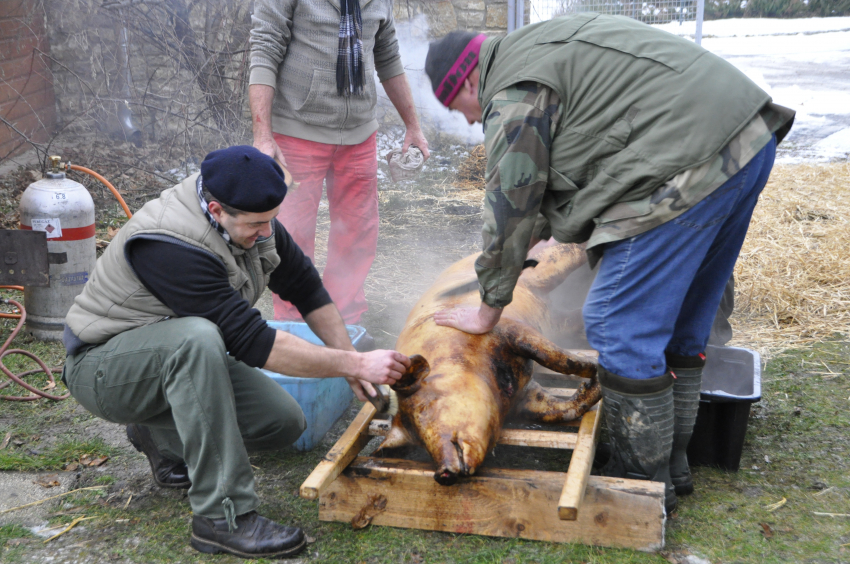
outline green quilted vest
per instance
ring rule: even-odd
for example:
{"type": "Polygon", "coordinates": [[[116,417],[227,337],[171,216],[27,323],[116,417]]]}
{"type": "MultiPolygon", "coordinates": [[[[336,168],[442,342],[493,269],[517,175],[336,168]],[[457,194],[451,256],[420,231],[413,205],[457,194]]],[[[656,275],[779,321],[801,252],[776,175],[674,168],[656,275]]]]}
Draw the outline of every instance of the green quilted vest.
{"type": "Polygon", "coordinates": [[[98,260],[94,270],[82,293],[76,298],[66,317],[66,323],[76,336],[87,343],[99,344],[122,332],[153,323],[175,315],[173,311],[151,294],[140,281],[125,257],[125,245],[135,237],[161,238],[168,237],[216,256],[226,266],[229,283],[252,306],[256,303],[267,285],[271,272],[279,265],[274,236],[258,241],[252,248],[247,250],[229,245],[211,225],[200,208],[196,189],[197,173],[172,188],[163,191],[158,199],[150,201],[123,226],[104,254],[98,260]]]}

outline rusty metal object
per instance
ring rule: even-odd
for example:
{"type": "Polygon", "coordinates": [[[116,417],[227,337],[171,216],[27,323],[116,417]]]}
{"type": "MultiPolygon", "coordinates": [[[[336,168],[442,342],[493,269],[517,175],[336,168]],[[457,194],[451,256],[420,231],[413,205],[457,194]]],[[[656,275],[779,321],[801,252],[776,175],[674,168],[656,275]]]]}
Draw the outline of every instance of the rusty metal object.
{"type": "Polygon", "coordinates": [[[3,260],[0,270],[0,285],[17,285],[24,286],[45,287],[49,286],[49,264],[62,259],[57,253],[52,256],[48,252],[46,233],[42,232],[17,230],[0,230],[0,256],[3,260]]]}

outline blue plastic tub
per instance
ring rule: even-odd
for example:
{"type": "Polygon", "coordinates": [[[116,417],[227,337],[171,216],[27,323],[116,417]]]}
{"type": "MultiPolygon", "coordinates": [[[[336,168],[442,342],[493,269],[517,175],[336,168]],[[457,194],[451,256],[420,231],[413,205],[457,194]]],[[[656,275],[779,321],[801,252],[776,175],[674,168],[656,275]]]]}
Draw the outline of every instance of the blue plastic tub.
{"type": "MultiPolygon", "coordinates": [[[[269,371],[262,371],[280,385],[297,401],[305,415],[307,425],[304,432],[294,445],[297,450],[302,451],[310,450],[317,445],[328,431],[347,409],[354,394],[344,378],[310,378],[292,377],[269,371]]],[[[305,322],[288,322],[268,321],[268,325],[277,330],[286,331],[315,345],[324,346],[324,344],[310,329],[305,322]]],[[[359,350],[370,350],[372,339],[362,326],[346,325],[348,332],[354,347],[359,350]]]]}

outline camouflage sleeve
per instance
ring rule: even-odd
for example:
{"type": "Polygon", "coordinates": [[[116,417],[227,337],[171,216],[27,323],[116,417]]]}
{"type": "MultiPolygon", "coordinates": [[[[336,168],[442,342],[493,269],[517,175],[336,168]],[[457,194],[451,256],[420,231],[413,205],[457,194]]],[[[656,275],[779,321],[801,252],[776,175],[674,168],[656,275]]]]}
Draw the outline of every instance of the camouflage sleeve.
{"type": "Polygon", "coordinates": [[[498,93],[483,112],[487,161],[483,237],[483,251],[476,263],[482,301],[491,307],[502,308],[511,303],[513,290],[521,273],[548,180],[550,149],[562,108],[556,93],[542,84],[525,82],[513,86],[498,93]]]}

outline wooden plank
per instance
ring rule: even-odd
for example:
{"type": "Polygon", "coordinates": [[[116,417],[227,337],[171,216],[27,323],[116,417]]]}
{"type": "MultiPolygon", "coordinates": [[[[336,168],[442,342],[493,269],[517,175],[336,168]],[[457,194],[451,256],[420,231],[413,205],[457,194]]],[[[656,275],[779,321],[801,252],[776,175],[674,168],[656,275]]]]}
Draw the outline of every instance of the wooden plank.
{"type": "Polygon", "coordinates": [[[558,519],[557,505],[566,474],[557,472],[481,468],[476,476],[464,479],[449,487],[438,485],[433,478],[433,465],[413,461],[359,457],[319,496],[319,519],[326,521],[349,522],[368,508],[380,508],[371,511],[372,524],[377,525],[504,537],[513,537],[556,542],[577,542],[593,545],[631,548],[650,551],[661,549],[664,543],[664,485],[660,483],[590,476],[581,510],[575,522],[558,519]]]}
{"type": "MultiPolygon", "coordinates": [[[[572,432],[550,431],[515,429],[504,429],[497,444],[562,449],[574,450],[577,440],[577,434],[572,432]]],[[[370,424],[368,432],[370,436],[386,436],[390,429],[390,422],[386,420],[373,420],[370,424]]]]}
{"type": "Polygon", "coordinates": [[[575,387],[543,387],[544,390],[558,397],[570,397],[576,392],[577,388],[575,387]]]}
{"type": "Polygon", "coordinates": [[[571,355],[579,355],[587,357],[595,361],[598,357],[598,351],[591,349],[566,349],[566,352],[571,355]]]}
{"type": "Polygon", "coordinates": [[[577,439],[577,434],[572,432],[548,431],[515,429],[503,429],[498,444],[547,448],[562,449],[567,449],[571,450],[575,448],[577,439]]]}
{"type": "MultiPolygon", "coordinates": [[[[527,430],[503,429],[503,433],[499,443],[524,446],[539,446],[553,448],[573,449],[575,444],[575,435],[570,431],[570,437],[556,440],[560,432],[552,432],[527,430]],[[552,435],[545,435],[536,440],[541,444],[532,444],[536,441],[531,438],[526,438],[526,433],[530,434],[537,432],[549,433],[552,435]],[[524,440],[531,441],[527,444],[520,442],[524,440]]],[[[380,419],[371,421],[368,433],[372,436],[385,436],[390,432],[391,420],[380,419]]],[[[576,388],[543,388],[557,397],[569,397],[575,393],[576,388]]],[[[555,424],[560,427],[580,427],[581,419],[555,424]]],[[[598,406],[593,406],[590,410],[595,410],[598,406]]]]}
{"type": "Polygon", "coordinates": [[[367,402],[343,434],[320,463],[316,467],[303,483],[300,488],[300,496],[306,499],[317,499],[321,493],[359,453],[363,449],[370,439],[368,431],[370,423],[376,413],[376,409],[372,404],[367,402]]]}
{"type": "Polygon", "coordinates": [[[560,519],[575,521],[584,496],[587,489],[587,485],[591,470],[597,442],[601,417],[601,412],[597,409],[587,412],[583,417],[577,435],[577,442],[571,457],[566,479],[563,487],[558,505],[558,514],[560,519]]]}

